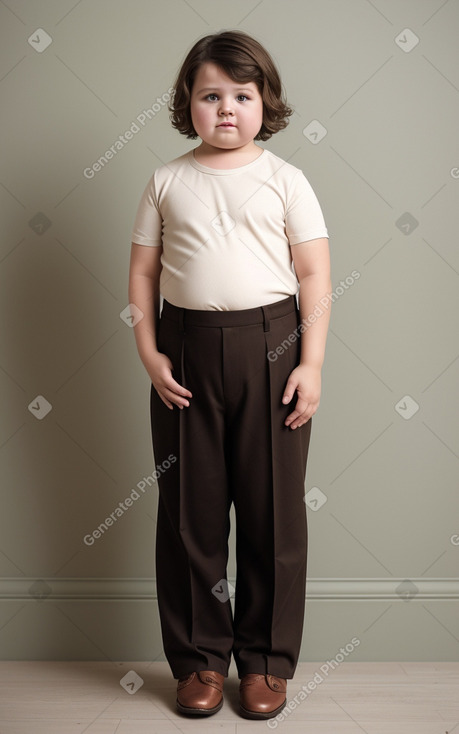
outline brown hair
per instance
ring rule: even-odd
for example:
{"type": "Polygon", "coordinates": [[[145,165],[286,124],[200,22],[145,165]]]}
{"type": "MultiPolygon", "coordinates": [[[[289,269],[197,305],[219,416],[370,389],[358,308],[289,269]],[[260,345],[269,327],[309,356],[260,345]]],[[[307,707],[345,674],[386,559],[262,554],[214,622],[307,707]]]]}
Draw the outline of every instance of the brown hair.
{"type": "Polygon", "coordinates": [[[225,31],[203,37],[189,51],[179,71],[174,86],[174,94],[168,107],[172,126],[188,138],[195,139],[197,135],[191,119],[190,102],[193,84],[198,70],[203,63],[212,62],[222,69],[232,80],[241,83],[255,82],[263,101],[263,122],[255,140],[267,140],[274,134],[288,125],[288,118],[294,111],[288,106],[283,94],[280,76],[270,55],[258,41],[242,31],[225,31]]]}

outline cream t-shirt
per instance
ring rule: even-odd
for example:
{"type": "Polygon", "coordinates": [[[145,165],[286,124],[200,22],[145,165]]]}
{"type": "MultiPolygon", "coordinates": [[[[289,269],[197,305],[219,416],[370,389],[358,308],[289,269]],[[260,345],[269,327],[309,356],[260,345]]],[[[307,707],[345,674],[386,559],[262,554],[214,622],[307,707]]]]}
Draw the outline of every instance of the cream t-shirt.
{"type": "Polygon", "coordinates": [[[209,310],[235,310],[252,308],[281,300],[297,293],[299,287],[289,248],[304,241],[328,236],[321,208],[312,188],[302,171],[266,149],[262,149],[262,153],[249,164],[233,169],[216,169],[202,165],[195,158],[192,150],[158,168],[147,183],[138,207],[131,239],[134,243],[147,246],[164,246],[161,257],[160,294],[169,302],[180,307],[209,310]]]}

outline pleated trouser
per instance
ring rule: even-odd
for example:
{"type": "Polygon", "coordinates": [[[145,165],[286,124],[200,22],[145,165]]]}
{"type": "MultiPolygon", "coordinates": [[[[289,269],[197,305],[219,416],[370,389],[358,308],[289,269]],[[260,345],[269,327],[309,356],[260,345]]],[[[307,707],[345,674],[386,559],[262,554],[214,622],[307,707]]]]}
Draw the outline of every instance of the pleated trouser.
{"type": "Polygon", "coordinates": [[[156,542],[157,592],[164,651],[175,679],[197,670],[215,670],[227,677],[232,653],[240,677],[250,672],[293,678],[298,659],[304,620],[307,556],[307,526],[304,485],[312,419],[294,431],[283,424],[286,417],[295,407],[297,392],[287,406],[281,401],[289,374],[300,361],[299,312],[295,295],[268,305],[236,311],[204,311],[179,308],[164,300],[157,335],[158,349],[171,359],[174,379],[192,392],[190,407],[167,409],[152,384],[150,402],[152,438],[155,462],[160,474],[156,542]],[[227,582],[228,538],[230,527],[229,511],[233,502],[236,521],[236,577],[233,615],[227,582]]]}

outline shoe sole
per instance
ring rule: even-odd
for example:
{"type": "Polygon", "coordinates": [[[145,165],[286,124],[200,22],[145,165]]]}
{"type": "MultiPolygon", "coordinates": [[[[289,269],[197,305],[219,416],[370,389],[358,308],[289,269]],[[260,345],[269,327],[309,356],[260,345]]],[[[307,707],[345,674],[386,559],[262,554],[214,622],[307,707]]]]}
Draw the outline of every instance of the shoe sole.
{"type": "Polygon", "coordinates": [[[272,711],[266,712],[258,712],[246,709],[240,704],[240,711],[241,715],[245,718],[252,719],[269,719],[274,717],[282,711],[286,707],[287,700],[285,699],[283,703],[279,707],[272,711]]]}
{"type": "Polygon", "coordinates": [[[207,709],[183,706],[178,700],[176,702],[177,708],[179,712],[188,716],[209,716],[214,714],[218,712],[222,708],[223,704],[223,698],[218,705],[210,709],[207,709]]]}

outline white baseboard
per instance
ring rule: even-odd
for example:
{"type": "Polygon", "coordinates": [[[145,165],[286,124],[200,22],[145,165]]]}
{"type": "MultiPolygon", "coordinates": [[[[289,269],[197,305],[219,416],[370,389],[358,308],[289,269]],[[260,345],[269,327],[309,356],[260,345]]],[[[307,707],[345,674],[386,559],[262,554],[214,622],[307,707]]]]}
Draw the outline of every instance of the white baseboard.
{"type": "MultiPolygon", "coordinates": [[[[11,577],[0,579],[0,600],[49,600],[126,601],[152,601],[157,599],[156,580],[152,578],[41,578],[11,577]]],[[[411,579],[393,578],[307,578],[306,587],[306,600],[380,600],[403,601],[410,599],[444,599],[451,600],[459,598],[459,578],[415,578],[411,579]]],[[[235,587],[237,583],[233,577],[227,580],[235,587]]]]}

